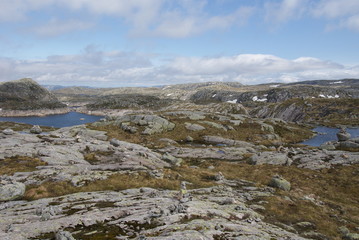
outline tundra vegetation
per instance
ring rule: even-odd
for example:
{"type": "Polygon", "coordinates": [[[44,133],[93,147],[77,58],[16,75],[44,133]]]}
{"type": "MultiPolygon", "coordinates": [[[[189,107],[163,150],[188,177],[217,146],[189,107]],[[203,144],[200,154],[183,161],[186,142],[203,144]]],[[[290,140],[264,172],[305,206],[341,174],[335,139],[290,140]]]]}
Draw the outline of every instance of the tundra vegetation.
{"type": "Polygon", "coordinates": [[[343,129],[337,139],[317,147],[306,146],[299,143],[315,135],[311,130],[316,125],[343,127],[348,126],[358,126],[359,80],[350,80],[336,81],[315,81],[292,84],[273,84],[253,86],[246,86],[236,83],[217,83],[187,84],[150,88],[125,88],[111,89],[67,88],[53,91],[51,100],[64,101],[70,106],[78,105],[77,111],[106,115],[102,121],[84,125],[58,129],[41,127],[43,133],[30,133],[31,125],[2,122],[0,128],[0,238],[5,239],[231,239],[359,239],[359,139],[351,136],[343,129]]]}

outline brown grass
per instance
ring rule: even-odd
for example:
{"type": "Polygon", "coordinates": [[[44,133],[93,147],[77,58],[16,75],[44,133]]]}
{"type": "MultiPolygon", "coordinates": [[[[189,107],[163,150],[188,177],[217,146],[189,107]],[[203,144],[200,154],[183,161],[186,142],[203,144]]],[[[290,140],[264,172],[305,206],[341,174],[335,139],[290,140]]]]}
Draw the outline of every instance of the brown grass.
{"type": "MultiPolygon", "coordinates": [[[[181,143],[185,142],[186,136],[191,136],[195,142],[203,142],[203,137],[207,135],[219,136],[231,139],[251,142],[259,144],[271,145],[271,141],[264,139],[263,135],[268,133],[261,131],[261,128],[259,124],[255,122],[247,121],[239,126],[232,126],[236,130],[230,130],[226,131],[219,129],[188,119],[183,119],[176,117],[165,117],[169,120],[177,125],[174,130],[158,134],[150,135],[141,135],[141,133],[144,129],[144,127],[139,127],[138,133],[132,134],[124,131],[116,126],[103,126],[95,128],[91,126],[89,127],[96,130],[106,131],[110,139],[115,138],[121,140],[144,145],[151,148],[160,148],[165,147],[165,143],[158,140],[162,138],[169,138],[181,143]],[[185,128],[185,122],[203,125],[207,129],[200,131],[190,131],[185,128]]],[[[312,135],[311,131],[307,127],[290,124],[288,129],[286,126],[275,126],[274,128],[276,133],[281,137],[284,143],[293,143],[302,141],[311,137],[312,135]]],[[[221,124],[226,124],[231,125],[227,122],[221,122],[207,117],[205,120],[221,124]]]]}
{"type": "Polygon", "coordinates": [[[37,166],[42,166],[47,165],[47,163],[42,161],[37,158],[34,158],[19,156],[15,157],[7,158],[6,159],[0,160],[0,175],[12,175],[17,172],[28,172],[35,171],[37,166]]]}
{"type": "MultiPolygon", "coordinates": [[[[15,131],[27,131],[31,129],[33,125],[20,123],[10,122],[1,122],[0,127],[0,131],[4,130],[5,129],[9,128],[15,131]]],[[[57,129],[57,128],[42,126],[41,125],[41,129],[46,132],[51,131],[53,131],[57,129]]]]}
{"type": "Polygon", "coordinates": [[[162,179],[158,179],[151,177],[146,173],[132,174],[114,174],[107,179],[90,182],[84,186],[80,187],[75,187],[69,182],[55,182],[49,181],[39,185],[34,185],[28,186],[25,195],[25,199],[32,200],[49,197],[55,197],[78,192],[86,192],[110,190],[117,191],[133,188],[148,187],[159,189],[179,190],[180,182],[183,181],[187,181],[193,183],[187,187],[190,188],[195,188],[208,187],[216,184],[212,181],[214,173],[210,170],[202,169],[194,169],[184,165],[183,167],[174,169],[165,169],[164,171],[165,177],[162,179]]]}
{"type": "Polygon", "coordinates": [[[359,165],[346,166],[316,171],[289,166],[259,165],[254,166],[244,163],[221,161],[217,160],[197,161],[188,158],[183,166],[173,169],[164,169],[164,179],[155,179],[145,173],[135,174],[114,174],[107,179],[88,183],[82,187],[75,187],[67,182],[46,182],[39,186],[28,186],[26,193],[26,199],[31,200],[47,197],[59,196],[71,193],[80,192],[111,190],[117,191],[130,188],[149,187],[160,189],[167,189],[178,190],[181,181],[187,181],[192,183],[189,188],[207,187],[216,185],[213,177],[218,171],[222,172],[227,179],[242,179],[254,182],[258,186],[262,187],[268,184],[273,175],[280,174],[291,183],[292,189],[288,193],[277,189],[274,196],[254,200],[255,202],[261,200],[267,201],[266,210],[260,213],[265,216],[265,220],[271,223],[281,222],[287,224],[293,224],[306,221],[316,224],[316,231],[331,237],[331,239],[340,239],[339,226],[346,226],[353,232],[358,231],[354,228],[359,225],[359,165]],[[314,198],[314,202],[304,199],[305,195],[314,198]],[[212,171],[207,168],[211,165],[216,166],[212,171]],[[196,165],[200,168],[190,168],[189,165],[196,165]],[[284,199],[288,196],[292,201],[284,199]]]}
{"type": "Polygon", "coordinates": [[[277,190],[276,196],[263,199],[269,202],[266,205],[266,211],[261,212],[269,223],[280,222],[288,224],[293,224],[305,221],[311,222],[315,224],[319,232],[332,237],[332,239],[340,239],[340,234],[337,227],[345,226],[356,232],[356,228],[359,224],[359,165],[340,167],[333,169],[326,169],[319,171],[314,171],[307,169],[300,169],[294,166],[277,166],[269,165],[253,166],[242,163],[215,162],[216,169],[220,171],[229,179],[243,179],[255,182],[258,185],[267,185],[273,175],[280,174],[291,183],[293,189],[289,192],[277,190]],[[304,196],[310,196],[317,200],[317,204],[307,200],[303,200],[304,196]],[[293,200],[293,202],[282,199],[285,195],[293,200]],[[345,219],[345,223],[340,219],[345,219]]]}

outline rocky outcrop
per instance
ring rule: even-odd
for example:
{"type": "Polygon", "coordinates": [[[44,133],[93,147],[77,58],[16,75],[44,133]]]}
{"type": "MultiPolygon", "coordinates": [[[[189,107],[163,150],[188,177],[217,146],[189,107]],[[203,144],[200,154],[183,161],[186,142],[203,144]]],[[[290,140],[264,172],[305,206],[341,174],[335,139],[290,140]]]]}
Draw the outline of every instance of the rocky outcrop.
{"type": "Polygon", "coordinates": [[[223,186],[191,190],[185,190],[184,198],[175,197],[181,195],[180,191],[159,190],[150,188],[130,189],[118,192],[109,191],[101,192],[78,193],[55,198],[50,198],[27,202],[15,202],[10,205],[0,204],[0,238],[5,240],[37,238],[42,234],[47,233],[49,237],[61,236],[67,239],[83,239],[83,236],[97,238],[105,238],[106,234],[118,239],[125,239],[130,238],[159,240],[170,239],[215,239],[230,234],[233,238],[256,239],[267,239],[271,238],[304,240],[305,238],[263,221],[264,217],[250,208],[247,204],[248,199],[255,199],[261,196],[271,196],[269,189],[255,187],[252,183],[246,182],[222,180],[226,183],[236,184],[243,187],[234,188],[223,186]],[[55,206],[56,210],[45,219],[38,215],[39,209],[49,208],[55,206]],[[62,232],[62,229],[71,229],[71,232],[62,232]]]}
{"type": "Polygon", "coordinates": [[[137,126],[143,126],[146,128],[141,133],[145,135],[150,135],[164,132],[174,130],[175,124],[170,122],[166,119],[156,115],[125,115],[119,117],[109,118],[104,122],[97,122],[93,124],[93,126],[110,125],[115,125],[120,127],[124,130],[133,133],[137,132],[137,126]]]}
{"type": "MultiPolygon", "coordinates": [[[[31,79],[21,79],[21,80],[6,82],[0,84],[0,107],[2,111],[9,110],[27,110],[50,109],[63,108],[67,106],[61,103],[55,96],[46,89],[42,87],[37,83],[31,79]]],[[[9,114],[9,112],[6,113],[9,114]]]]}
{"type": "Polygon", "coordinates": [[[108,141],[105,132],[87,129],[85,126],[76,126],[74,127],[63,128],[46,134],[23,134],[15,132],[13,135],[0,134],[0,159],[13,158],[20,156],[26,156],[32,158],[37,158],[46,163],[46,166],[38,167],[37,171],[17,173],[8,177],[13,181],[19,181],[27,184],[38,184],[45,180],[43,179],[55,181],[69,181],[76,186],[80,186],[88,182],[107,178],[118,171],[151,171],[155,169],[172,166],[162,159],[162,155],[140,145],[117,140],[115,139],[108,141]]]}
{"type": "Polygon", "coordinates": [[[110,96],[102,97],[96,100],[96,102],[86,105],[89,110],[106,109],[158,109],[169,105],[177,101],[170,99],[161,99],[155,96],[138,94],[122,94],[118,95],[114,95],[110,96]]]}
{"type": "Polygon", "coordinates": [[[244,159],[246,154],[253,154],[256,150],[251,147],[206,147],[200,148],[178,147],[172,146],[157,150],[164,153],[168,153],[178,158],[183,158],[204,159],[210,159],[233,160],[238,161],[244,159]]]}
{"type": "Polygon", "coordinates": [[[253,165],[271,164],[272,165],[291,165],[292,161],[288,156],[288,154],[287,153],[269,152],[263,152],[255,154],[248,159],[248,162],[253,165]]]}
{"type": "Polygon", "coordinates": [[[245,147],[254,147],[254,145],[250,143],[243,141],[228,139],[216,136],[204,136],[203,139],[206,142],[212,144],[219,144],[227,146],[232,146],[245,147]]]}
{"type": "Polygon", "coordinates": [[[343,165],[348,165],[355,164],[359,163],[359,153],[355,152],[333,151],[322,150],[316,149],[295,149],[281,148],[280,151],[267,151],[257,152],[254,154],[247,160],[249,164],[256,165],[268,164],[273,165],[278,165],[287,166],[294,165],[300,168],[305,168],[313,170],[318,170],[343,165]]]}
{"type": "Polygon", "coordinates": [[[255,116],[259,118],[278,118],[283,120],[292,122],[301,121],[306,117],[305,108],[306,107],[301,104],[295,103],[293,103],[289,105],[287,104],[283,104],[264,106],[259,107],[251,111],[251,115],[255,116]]]}
{"type": "Polygon", "coordinates": [[[3,201],[8,201],[15,200],[22,197],[24,195],[25,191],[25,186],[23,183],[17,182],[11,182],[9,183],[5,181],[6,182],[0,183],[0,202],[3,201]]]}

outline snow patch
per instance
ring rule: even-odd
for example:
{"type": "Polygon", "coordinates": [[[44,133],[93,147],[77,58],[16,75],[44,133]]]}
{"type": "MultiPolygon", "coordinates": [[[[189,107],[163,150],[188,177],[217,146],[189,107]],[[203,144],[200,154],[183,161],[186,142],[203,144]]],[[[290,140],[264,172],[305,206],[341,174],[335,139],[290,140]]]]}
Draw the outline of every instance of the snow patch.
{"type": "Polygon", "coordinates": [[[334,82],[329,83],[331,84],[340,84],[344,82],[341,81],[338,81],[334,82]]]}
{"type": "Polygon", "coordinates": [[[167,96],[171,96],[172,94],[173,93],[169,93],[168,95],[167,93],[167,96]]]}
{"type": "Polygon", "coordinates": [[[276,88],[280,86],[281,85],[270,85],[271,88],[276,88]]]}
{"type": "Polygon", "coordinates": [[[254,96],[252,99],[252,101],[261,102],[266,102],[267,100],[267,98],[263,98],[261,99],[257,97],[259,96],[254,96]]]}
{"type": "Polygon", "coordinates": [[[237,103],[237,99],[233,99],[235,100],[230,100],[226,102],[230,103],[237,103]]]}
{"type": "Polygon", "coordinates": [[[333,95],[326,95],[320,94],[319,97],[324,98],[332,99],[335,98],[339,98],[340,96],[336,94],[337,95],[331,96],[333,95]]]}
{"type": "Polygon", "coordinates": [[[215,94],[211,97],[213,98],[218,94],[215,94]]]}

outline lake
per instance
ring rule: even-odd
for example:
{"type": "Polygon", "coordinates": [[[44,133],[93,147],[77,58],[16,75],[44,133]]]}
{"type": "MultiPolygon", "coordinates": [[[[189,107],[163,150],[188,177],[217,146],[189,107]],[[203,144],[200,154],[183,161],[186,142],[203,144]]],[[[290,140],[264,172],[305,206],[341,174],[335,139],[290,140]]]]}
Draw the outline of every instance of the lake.
{"type": "MultiPolygon", "coordinates": [[[[336,135],[339,131],[341,129],[336,128],[332,128],[321,126],[313,129],[313,131],[318,132],[319,134],[312,138],[301,143],[303,144],[313,146],[319,146],[324,143],[330,141],[337,141],[337,139],[336,135]]],[[[347,132],[349,132],[350,133],[352,138],[357,137],[359,137],[359,128],[347,128],[347,132]]]]}
{"type": "Polygon", "coordinates": [[[97,116],[91,115],[75,112],[68,112],[70,113],[62,114],[51,115],[40,117],[36,116],[28,117],[0,117],[0,121],[7,121],[20,123],[24,123],[34,125],[46,126],[51,127],[61,128],[62,127],[66,127],[88,123],[94,122],[99,120],[104,117],[102,116],[97,116]]]}

